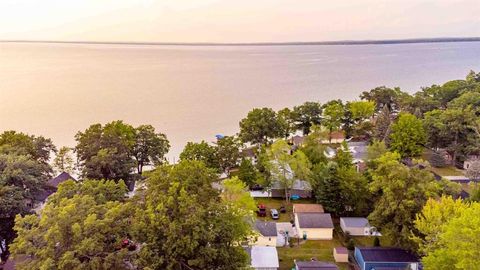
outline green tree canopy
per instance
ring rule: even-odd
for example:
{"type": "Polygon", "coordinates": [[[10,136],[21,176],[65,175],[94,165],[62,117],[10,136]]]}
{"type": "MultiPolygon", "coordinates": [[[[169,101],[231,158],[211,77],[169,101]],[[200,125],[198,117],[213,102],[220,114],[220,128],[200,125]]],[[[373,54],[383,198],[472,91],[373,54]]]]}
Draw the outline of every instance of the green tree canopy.
{"type": "Polygon", "coordinates": [[[221,171],[227,173],[227,175],[230,175],[230,170],[238,165],[238,162],[240,158],[240,150],[241,144],[237,138],[233,136],[226,136],[217,140],[216,154],[221,171]]]}
{"type": "Polygon", "coordinates": [[[144,166],[159,165],[165,162],[165,155],[168,153],[170,146],[169,142],[165,134],[156,132],[154,127],[150,125],[141,125],[135,129],[135,143],[133,149],[133,157],[135,158],[137,167],[137,173],[142,174],[144,166]]]}
{"type": "Polygon", "coordinates": [[[402,113],[397,120],[392,126],[392,132],[390,136],[391,140],[391,143],[390,147],[392,151],[396,151],[403,157],[412,157],[420,155],[423,151],[423,146],[426,142],[426,133],[423,126],[422,121],[413,115],[406,113],[402,113]]]}
{"type": "Polygon", "coordinates": [[[322,108],[321,104],[317,102],[306,102],[299,106],[295,106],[293,110],[293,117],[295,120],[296,126],[298,130],[302,130],[304,135],[308,135],[310,133],[310,129],[313,125],[317,125],[321,124],[322,108]]]}
{"type": "Polygon", "coordinates": [[[217,147],[211,145],[204,141],[199,142],[201,143],[188,142],[184,148],[180,155],[180,160],[191,160],[200,161],[204,163],[208,167],[216,170],[220,170],[220,166],[219,161],[217,155],[217,147]]]}
{"type": "Polygon", "coordinates": [[[253,144],[265,144],[271,139],[276,138],[283,135],[282,132],[282,127],[279,121],[275,112],[270,108],[256,108],[248,113],[247,117],[240,121],[240,137],[243,142],[249,142],[253,144]]]}

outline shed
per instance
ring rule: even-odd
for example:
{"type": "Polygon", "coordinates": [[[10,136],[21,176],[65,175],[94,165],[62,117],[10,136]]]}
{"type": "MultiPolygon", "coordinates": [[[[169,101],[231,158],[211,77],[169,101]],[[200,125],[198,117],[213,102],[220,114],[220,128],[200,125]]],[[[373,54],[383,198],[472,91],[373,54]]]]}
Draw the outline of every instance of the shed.
{"type": "Polygon", "coordinates": [[[370,247],[355,247],[354,255],[357,262],[361,270],[373,270],[377,269],[388,270],[395,270],[402,269],[419,270],[419,262],[418,258],[413,255],[405,250],[398,248],[370,247]]]}
{"type": "Polygon", "coordinates": [[[274,247],[277,246],[277,227],[275,222],[265,222],[258,220],[255,222],[255,226],[254,228],[257,233],[258,231],[258,236],[256,242],[253,244],[256,246],[270,246],[274,247]]]}
{"type": "Polygon", "coordinates": [[[256,246],[249,248],[245,248],[250,257],[251,261],[250,265],[253,269],[258,270],[277,270],[279,267],[279,262],[278,255],[277,251],[275,247],[267,247],[256,246]]]}
{"type": "Polygon", "coordinates": [[[348,260],[349,255],[348,253],[348,249],[344,247],[335,247],[333,250],[333,254],[336,262],[346,263],[350,260],[348,260]]]}
{"type": "Polygon", "coordinates": [[[318,240],[329,240],[333,239],[333,228],[334,228],[330,213],[295,213],[295,224],[298,233],[300,237],[306,237],[307,239],[318,240]]]}
{"type": "Polygon", "coordinates": [[[370,225],[368,220],[366,218],[360,217],[341,217],[340,220],[340,225],[344,233],[348,232],[351,234],[349,235],[358,236],[364,236],[379,235],[379,234],[376,230],[376,228],[370,225]]]}
{"type": "Polygon", "coordinates": [[[324,262],[312,260],[313,261],[295,261],[295,270],[338,270],[338,268],[335,264],[327,262],[324,262]]]}

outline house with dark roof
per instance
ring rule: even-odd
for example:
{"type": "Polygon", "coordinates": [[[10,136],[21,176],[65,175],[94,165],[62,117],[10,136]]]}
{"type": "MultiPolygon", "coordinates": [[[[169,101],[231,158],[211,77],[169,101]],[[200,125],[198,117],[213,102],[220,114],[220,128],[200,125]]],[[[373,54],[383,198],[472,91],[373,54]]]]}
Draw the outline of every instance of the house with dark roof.
{"type": "Polygon", "coordinates": [[[309,261],[295,261],[295,270],[337,270],[339,269],[335,264],[327,262],[324,262],[313,260],[309,261]]]}
{"type": "Polygon", "coordinates": [[[58,176],[47,181],[46,185],[44,186],[43,190],[36,194],[35,195],[35,201],[34,205],[30,205],[37,214],[44,206],[46,202],[48,197],[57,191],[58,187],[60,184],[69,180],[72,180],[77,181],[71,175],[65,172],[60,173],[58,176]]]}
{"type": "Polygon", "coordinates": [[[334,228],[330,213],[295,213],[295,225],[297,232],[297,234],[305,239],[320,240],[329,240],[333,239],[333,228],[334,228]]]}
{"type": "Polygon", "coordinates": [[[401,270],[406,269],[415,270],[419,270],[419,261],[417,257],[403,249],[397,248],[373,247],[355,247],[354,256],[361,270],[401,270]]]}
{"type": "Polygon", "coordinates": [[[62,173],[57,176],[57,177],[51,179],[46,183],[50,186],[57,188],[60,184],[69,180],[77,181],[76,180],[76,179],[66,172],[62,172],[62,173]]]}
{"type": "Polygon", "coordinates": [[[252,244],[255,246],[269,246],[273,247],[277,246],[277,227],[275,222],[266,222],[258,220],[257,220],[254,225],[254,229],[257,233],[257,237],[256,242],[252,244]]]}

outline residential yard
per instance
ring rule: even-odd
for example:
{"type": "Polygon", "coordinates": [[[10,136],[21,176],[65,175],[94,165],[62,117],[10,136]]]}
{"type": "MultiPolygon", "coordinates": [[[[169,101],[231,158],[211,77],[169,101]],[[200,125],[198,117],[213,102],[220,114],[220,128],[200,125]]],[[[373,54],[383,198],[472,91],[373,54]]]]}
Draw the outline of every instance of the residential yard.
{"type": "MultiPolygon", "coordinates": [[[[294,264],[294,260],[309,260],[312,258],[322,261],[334,263],[342,270],[348,270],[348,263],[335,263],[333,255],[333,248],[338,247],[343,245],[336,239],[333,240],[308,240],[300,244],[300,246],[277,248],[278,252],[280,261],[280,270],[289,270],[293,268],[294,264]]],[[[294,238],[292,241],[296,241],[294,238]]]]}
{"type": "Polygon", "coordinates": [[[302,199],[293,201],[288,205],[287,206],[285,202],[285,199],[277,198],[255,198],[256,203],[257,205],[262,204],[266,206],[267,210],[267,217],[258,217],[258,219],[263,220],[269,221],[284,222],[289,222],[294,219],[293,218],[293,212],[292,208],[294,203],[316,203],[312,200],[302,199]],[[270,209],[275,209],[279,210],[282,205],[286,205],[286,211],[288,212],[284,213],[280,213],[279,215],[279,219],[274,221],[271,217],[270,213],[270,209]]]}
{"type": "Polygon", "coordinates": [[[443,176],[464,176],[464,173],[460,170],[453,166],[446,166],[448,167],[440,168],[431,167],[431,170],[437,174],[443,176]]]}

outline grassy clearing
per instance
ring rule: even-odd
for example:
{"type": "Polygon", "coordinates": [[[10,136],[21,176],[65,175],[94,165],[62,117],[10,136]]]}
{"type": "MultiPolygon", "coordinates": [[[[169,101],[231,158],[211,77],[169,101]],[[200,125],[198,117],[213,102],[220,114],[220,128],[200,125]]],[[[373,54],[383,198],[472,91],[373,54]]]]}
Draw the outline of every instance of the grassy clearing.
{"type": "MultiPolygon", "coordinates": [[[[294,260],[310,260],[312,257],[320,261],[335,263],[333,255],[333,248],[338,247],[343,245],[336,239],[328,241],[329,240],[308,240],[300,244],[299,246],[278,248],[278,250],[280,261],[280,270],[288,270],[293,268],[294,264],[294,260]]],[[[344,270],[348,269],[348,263],[336,263],[340,269],[344,270]]],[[[296,243],[294,239],[291,240],[296,243]]]]}
{"type": "Polygon", "coordinates": [[[442,168],[438,168],[432,167],[431,170],[439,175],[444,176],[464,176],[464,173],[460,170],[456,168],[453,166],[449,166],[442,168]]]}

